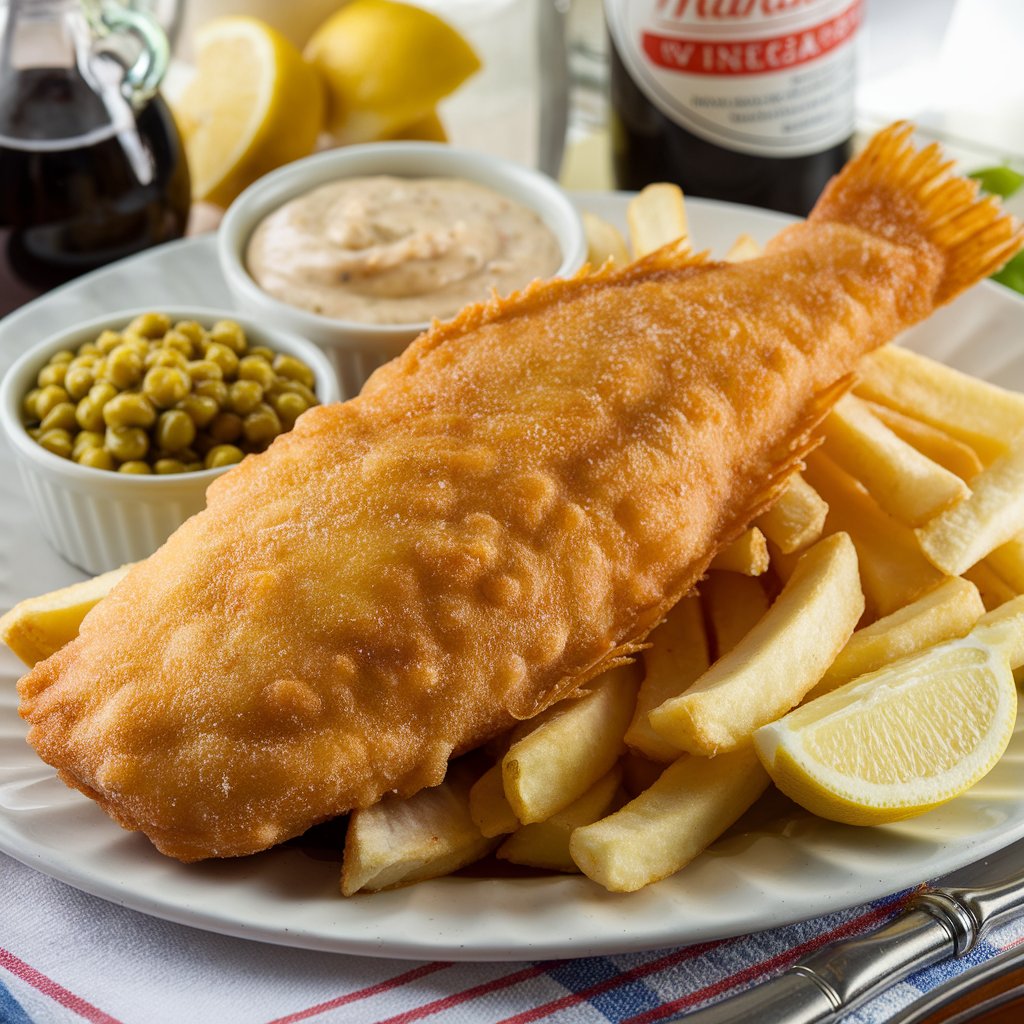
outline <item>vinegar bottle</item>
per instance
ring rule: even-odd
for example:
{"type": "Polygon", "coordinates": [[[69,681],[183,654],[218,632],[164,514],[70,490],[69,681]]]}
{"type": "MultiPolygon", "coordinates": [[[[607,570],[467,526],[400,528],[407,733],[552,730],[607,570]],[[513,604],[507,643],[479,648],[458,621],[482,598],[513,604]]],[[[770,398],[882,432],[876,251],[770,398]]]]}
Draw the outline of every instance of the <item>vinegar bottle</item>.
{"type": "Polygon", "coordinates": [[[688,195],[735,201],[806,216],[827,180],[849,159],[854,118],[855,38],[863,16],[863,0],[603,0],[610,41],[611,129],[614,167],[618,187],[635,190],[653,181],[676,181],[688,195]]]}

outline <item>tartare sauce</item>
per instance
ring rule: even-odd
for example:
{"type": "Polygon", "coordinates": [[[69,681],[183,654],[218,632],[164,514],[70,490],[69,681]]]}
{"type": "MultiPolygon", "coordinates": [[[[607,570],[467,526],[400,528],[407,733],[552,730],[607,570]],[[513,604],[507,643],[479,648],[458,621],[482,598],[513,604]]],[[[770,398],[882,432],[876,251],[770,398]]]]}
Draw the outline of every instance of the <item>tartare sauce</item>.
{"type": "Polygon", "coordinates": [[[402,324],[449,317],[467,303],[487,298],[493,289],[503,296],[536,278],[551,276],[561,263],[560,243],[534,211],[482,185],[461,179],[376,176],[343,180],[319,187],[279,207],[256,227],[247,250],[248,270],[260,287],[283,302],[329,317],[365,323],[402,324]]]}

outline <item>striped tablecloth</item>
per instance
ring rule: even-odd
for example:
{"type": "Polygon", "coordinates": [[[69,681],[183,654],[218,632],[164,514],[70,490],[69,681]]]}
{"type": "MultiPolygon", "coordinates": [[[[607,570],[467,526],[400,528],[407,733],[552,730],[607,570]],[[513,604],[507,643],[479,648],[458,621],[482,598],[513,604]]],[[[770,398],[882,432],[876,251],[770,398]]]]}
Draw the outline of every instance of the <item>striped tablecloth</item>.
{"type": "MultiPolygon", "coordinates": [[[[911,894],[905,892],[850,910],[775,930],[676,949],[558,961],[506,963],[415,962],[347,956],[284,948],[212,934],[152,918],[102,901],[42,875],[0,853],[0,1024],[229,1024],[342,1024],[471,1024],[580,1024],[594,1022],[649,1024],[670,1019],[767,977],[831,940],[862,933],[897,914],[911,894]]],[[[1023,921],[1005,926],[963,959],[918,973],[845,1019],[852,1024],[880,1023],[952,975],[1024,941],[1023,921]]]]}

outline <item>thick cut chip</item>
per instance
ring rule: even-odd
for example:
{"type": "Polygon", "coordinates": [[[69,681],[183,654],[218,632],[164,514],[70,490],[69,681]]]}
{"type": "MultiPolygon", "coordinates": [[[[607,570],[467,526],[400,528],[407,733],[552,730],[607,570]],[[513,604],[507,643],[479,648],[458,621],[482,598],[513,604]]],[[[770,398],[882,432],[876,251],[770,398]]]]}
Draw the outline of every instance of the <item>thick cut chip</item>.
{"type": "Polygon", "coordinates": [[[1017,534],[1008,541],[992,550],[985,559],[996,573],[1018,594],[1024,594],[1024,534],[1017,534]]]}
{"type": "Polygon", "coordinates": [[[801,475],[794,475],[790,480],[786,489],[773,506],[756,520],[756,524],[770,542],[775,544],[782,553],[789,554],[803,550],[821,538],[828,510],[827,504],[801,475]]]}
{"type": "Polygon", "coordinates": [[[769,780],[750,747],[713,758],[684,756],[665,769],[655,783],[616,813],[573,832],[570,842],[571,856],[585,874],[612,892],[631,892],[675,873],[690,862],[735,822],[766,789],[769,780]]]}
{"type": "Polygon", "coordinates": [[[706,755],[732,750],[747,744],[755,730],[796,706],[819,680],[850,637],[864,609],[855,548],[847,535],[838,533],[819,542],[805,553],[771,609],[745,637],[682,695],[667,701],[649,714],[652,726],[672,743],[691,753],[706,755]]]}
{"type": "Polygon", "coordinates": [[[732,573],[711,572],[701,587],[701,594],[710,634],[714,642],[715,657],[719,658],[731,651],[768,611],[770,604],[767,594],[757,579],[732,573]]]}
{"type": "Polygon", "coordinates": [[[681,599],[649,637],[650,646],[641,655],[645,674],[640,686],[633,717],[625,736],[628,746],[652,760],[667,764],[679,757],[681,750],[654,731],[648,719],[648,713],[668,699],[684,692],[711,664],[701,600],[695,593],[681,599]]]}
{"type": "Polygon", "coordinates": [[[942,582],[945,575],[924,557],[914,531],[885,513],[861,485],[817,450],[808,459],[805,472],[809,481],[828,503],[829,511],[826,521],[826,533],[845,532],[849,534],[857,550],[863,587],[868,608],[874,617],[885,616],[921,596],[942,582]]]}
{"type": "Polygon", "coordinates": [[[824,451],[839,465],[863,483],[884,511],[911,527],[921,526],[939,513],[967,497],[969,489],[961,478],[920,453],[917,449],[901,439],[887,426],[875,417],[862,401],[850,394],[840,400],[826,419],[824,451]]]}
{"type": "Polygon", "coordinates": [[[684,240],[688,234],[688,226],[683,194],[677,185],[663,183],[655,183],[646,187],[629,202],[627,209],[627,221],[634,258],[639,258],[672,242],[684,240]]]}
{"type": "Polygon", "coordinates": [[[935,566],[951,575],[959,575],[998,547],[1008,542],[1020,532],[1024,521],[1024,444],[994,461],[972,481],[972,491],[968,498],[944,512],[916,531],[922,551],[935,566]]]}
{"type": "Polygon", "coordinates": [[[1004,453],[1024,427],[1024,397],[971,376],[898,346],[887,345],[868,356],[861,362],[859,382],[854,389],[858,395],[890,407],[938,428],[969,444],[986,461],[1004,453]]]}
{"type": "Polygon", "coordinates": [[[985,609],[990,611],[995,609],[1017,596],[1017,592],[1011,588],[988,563],[984,560],[965,570],[962,577],[975,585],[981,597],[985,609]]]}
{"type": "Polygon", "coordinates": [[[615,264],[624,265],[630,261],[630,253],[624,238],[615,226],[585,210],[581,215],[587,244],[587,260],[594,268],[602,266],[610,258],[615,264]]]}
{"type": "Polygon", "coordinates": [[[1024,666],[1024,596],[1019,596],[982,616],[972,631],[972,635],[981,642],[1000,647],[1006,655],[1011,668],[1016,670],[1024,666]]]}
{"type": "Polygon", "coordinates": [[[515,832],[520,823],[506,797],[504,792],[501,763],[494,765],[480,777],[472,787],[469,794],[469,802],[470,816],[483,835],[488,838],[515,832]]]}
{"type": "Polygon", "coordinates": [[[754,738],[757,752],[776,785],[793,800],[821,817],[856,825],[881,824],[920,814],[957,796],[983,777],[995,765],[1011,738],[1016,716],[1017,693],[1005,650],[981,642],[973,635],[943,644],[852,681],[757,731],[754,738]]]}
{"type": "Polygon", "coordinates": [[[0,639],[29,667],[48,657],[75,638],[86,615],[121,580],[132,566],[126,565],[93,578],[46,594],[21,601],[0,618],[0,639]]]}
{"type": "Polygon", "coordinates": [[[983,468],[983,463],[973,448],[937,427],[880,404],[861,399],[871,412],[898,436],[929,458],[969,483],[983,468]]]}
{"type": "Polygon", "coordinates": [[[751,527],[730,544],[715,555],[710,565],[711,569],[738,573],[748,576],[758,576],[767,571],[769,564],[769,557],[765,535],[756,527],[751,527]]]}
{"type": "Polygon", "coordinates": [[[625,750],[624,735],[632,716],[639,684],[639,672],[635,664],[629,663],[609,670],[592,683],[583,697],[562,702],[536,728],[510,747],[502,762],[503,783],[505,794],[517,817],[524,824],[545,820],[576,800],[611,768],[625,750]]]}
{"type": "Polygon", "coordinates": [[[944,641],[965,636],[986,611],[976,586],[961,577],[951,577],[923,597],[855,632],[807,699],[812,699],[837,688],[857,677],[944,641]]]}
{"type": "Polygon", "coordinates": [[[622,791],[622,768],[617,765],[577,800],[545,821],[522,826],[498,848],[495,856],[513,863],[567,873],[577,873],[579,869],[569,852],[570,837],[576,828],[590,824],[610,813],[625,800],[622,791]]]}
{"type": "Polygon", "coordinates": [[[375,891],[446,875],[484,856],[497,845],[498,840],[484,837],[472,820],[469,810],[469,792],[478,772],[465,761],[452,763],[444,781],[438,786],[422,790],[407,799],[390,794],[373,806],[352,812],[347,830],[341,880],[341,892],[348,897],[359,891],[375,891]]]}

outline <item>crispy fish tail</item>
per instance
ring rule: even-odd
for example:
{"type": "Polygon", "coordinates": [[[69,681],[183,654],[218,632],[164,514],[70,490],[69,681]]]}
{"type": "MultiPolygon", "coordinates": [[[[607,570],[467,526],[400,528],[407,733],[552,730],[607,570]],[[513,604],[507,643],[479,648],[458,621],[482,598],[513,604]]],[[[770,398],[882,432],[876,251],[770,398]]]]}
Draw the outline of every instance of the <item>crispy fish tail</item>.
{"type": "Polygon", "coordinates": [[[953,161],[945,159],[939,146],[933,143],[919,150],[910,143],[913,127],[900,121],[874,136],[862,152],[829,183],[808,219],[812,222],[836,222],[859,228],[893,242],[931,251],[939,258],[943,269],[935,295],[936,304],[945,304],[980,279],[998,270],[1024,243],[1024,229],[1015,218],[1005,213],[995,197],[978,198],[978,183],[953,172],[953,161]]]}

